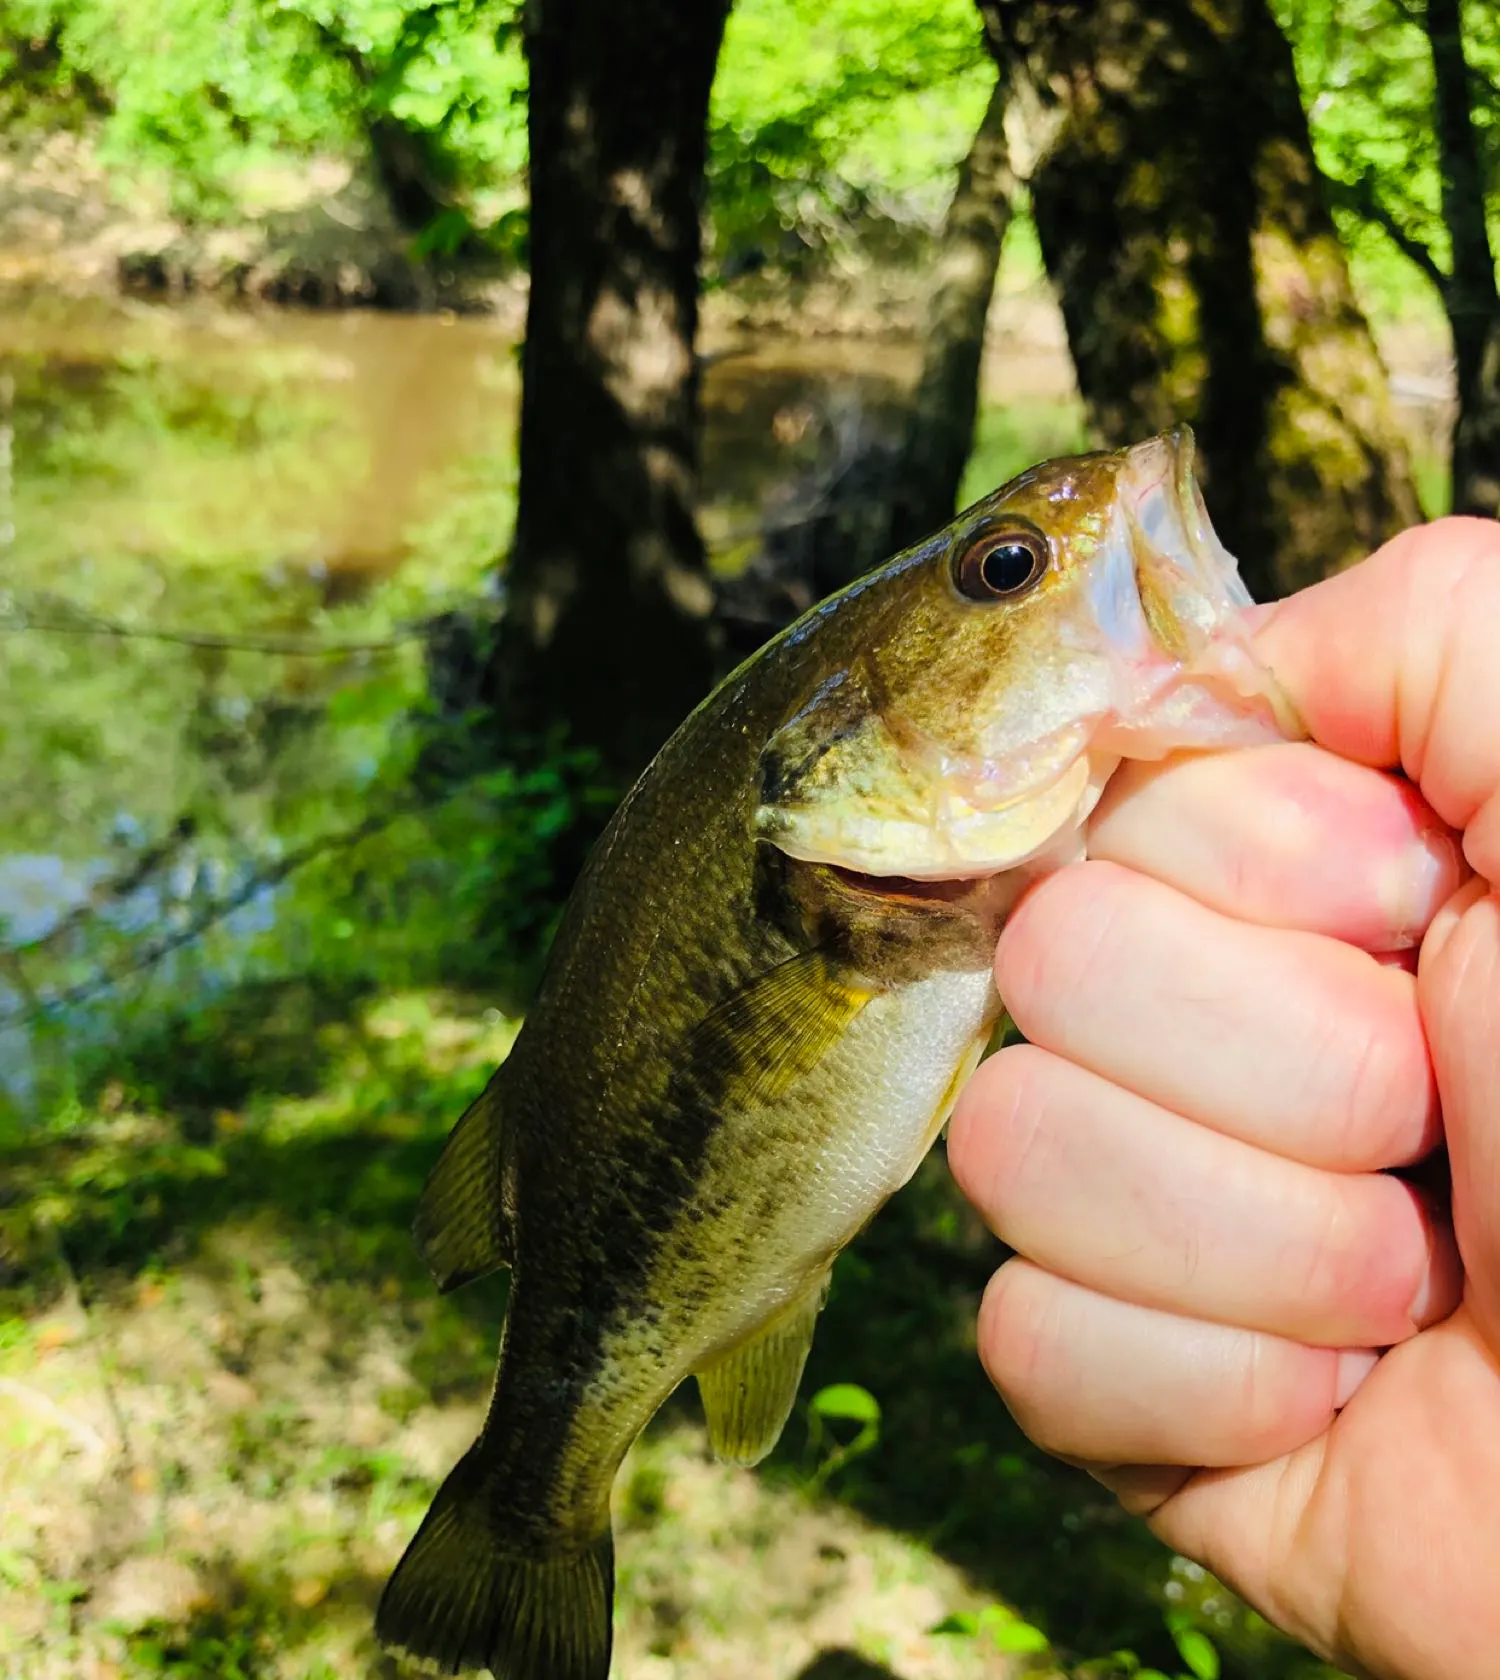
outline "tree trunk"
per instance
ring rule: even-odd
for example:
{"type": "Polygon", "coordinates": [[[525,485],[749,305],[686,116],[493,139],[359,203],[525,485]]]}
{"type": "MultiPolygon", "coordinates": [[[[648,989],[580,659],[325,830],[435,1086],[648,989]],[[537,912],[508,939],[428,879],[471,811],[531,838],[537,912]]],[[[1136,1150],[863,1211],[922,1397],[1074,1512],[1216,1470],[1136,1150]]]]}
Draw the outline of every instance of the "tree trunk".
{"type": "Polygon", "coordinates": [[[1289,46],[1261,0],[978,0],[993,51],[1017,59],[1051,116],[1054,130],[1029,183],[1044,258],[1060,297],[1080,386],[1094,426],[1105,443],[1118,446],[1185,419],[1198,431],[1206,496],[1216,524],[1258,597],[1281,595],[1355,561],[1420,514],[1378,353],[1357,305],[1312,152],[1289,46]]]}
{"type": "Polygon", "coordinates": [[[710,685],[716,668],[710,616],[713,600],[694,512],[699,408],[694,349],[708,100],[729,0],[533,0],[525,9],[530,80],[530,290],[522,368],[519,507],[506,581],[507,605],[489,685],[512,750],[549,741],[593,749],[609,782],[623,788],[710,685]]]}
{"type": "Polygon", "coordinates": [[[935,283],[927,311],[924,355],[896,474],[886,552],[895,552],[917,541],[952,518],[974,438],[986,324],[1016,188],[1004,126],[1010,91],[1009,69],[1003,62],[987,108],[960,169],[935,260],[935,283]]]}
{"type": "Polygon", "coordinates": [[[1441,168],[1443,214],[1451,245],[1451,264],[1443,294],[1453,337],[1458,401],[1452,448],[1453,511],[1500,516],[1500,298],[1487,226],[1484,183],[1472,113],[1469,73],[1464,54],[1460,0],[1427,0],[1426,22],[1435,76],[1436,133],[1441,168]]]}

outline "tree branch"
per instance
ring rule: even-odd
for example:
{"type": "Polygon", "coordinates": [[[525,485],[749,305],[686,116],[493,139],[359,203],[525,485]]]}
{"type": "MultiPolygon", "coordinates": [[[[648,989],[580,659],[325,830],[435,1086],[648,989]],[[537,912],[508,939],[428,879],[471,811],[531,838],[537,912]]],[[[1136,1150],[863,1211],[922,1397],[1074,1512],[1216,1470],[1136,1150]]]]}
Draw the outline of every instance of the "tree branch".
{"type": "Polygon", "coordinates": [[[7,592],[0,592],[0,634],[30,632],[53,634],[105,636],[118,639],[149,640],[198,649],[257,652],[273,656],[314,658],[391,652],[411,642],[427,639],[433,632],[430,624],[420,624],[387,637],[364,641],[324,641],[313,638],[246,634],[130,625],[92,613],[62,597],[44,593],[32,598],[41,605],[41,612],[7,592]]]}
{"type": "Polygon", "coordinates": [[[19,962],[21,956],[53,945],[94,916],[102,905],[119,902],[137,890],[164,865],[171,861],[196,832],[196,824],[190,816],[180,817],[165,838],[150,845],[120,873],[91,890],[86,898],[44,932],[30,939],[5,946],[0,953],[13,968],[21,984],[25,985],[25,976],[19,962]]]}
{"type": "Polygon", "coordinates": [[[1335,201],[1381,229],[1404,256],[1422,271],[1446,302],[1450,279],[1427,244],[1401,225],[1390,210],[1379,198],[1372,173],[1367,172],[1352,183],[1329,177],[1329,182],[1335,201]]]}

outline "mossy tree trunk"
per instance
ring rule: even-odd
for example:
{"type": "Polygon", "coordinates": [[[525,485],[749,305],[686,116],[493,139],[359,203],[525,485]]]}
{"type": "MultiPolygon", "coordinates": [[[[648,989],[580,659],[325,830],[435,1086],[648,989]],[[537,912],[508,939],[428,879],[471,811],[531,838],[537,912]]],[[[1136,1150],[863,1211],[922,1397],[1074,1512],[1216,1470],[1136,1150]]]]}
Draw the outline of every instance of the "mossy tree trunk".
{"type": "Polygon", "coordinates": [[[1010,86],[1008,66],[1003,65],[969,150],[961,164],[934,262],[934,283],[926,315],[923,358],[895,477],[886,550],[892,553],[920,539],[953,517],[962,477],[974,443],[986,325],[1004,240],[1012,215],[1016,183],[1005,132],[1010,86]]]}
{"type": "Polygon", "coordinates": [[[1441,170],[1443,212],[1451,247],[1450,271],[1439,281],[1453,337],[1458,401],[1452,448],[1453,510],[1500,517],[1500,293],[1487,224],[1485,186],[1473,116],[1470,78],[1463,45],[1460,0],[1427,0],[1426,23],[1435,75],[1436,132],[1441,170]]]}
{"type": "Polygon", "coordinates": [[[1381,362],[1356,301],[1314,160],[1289,46],[1263,0],[978,0],[993,52],[1024,75],[1048,116],[1049,136],[1029,182],[1045,262],[1059,294],[1082,394],[1100,438],[1115,446],[1187,419],[1198,432],[1207,500],[1218,528],[1258,597],[1281,595],[1357,560],[1420,514],[1381,362]]]}
{"type": "Polygon", "coordinates": [[[729,0],[535,0],[524,9],[529,70],[530,290],[523,357],[518,517],[506,578],[506,609],[488,687],[512,747],[556,740],[597,752],[604,776],[617,787],[627,785],[713,679],[712,596],[694,513],[699,385],[694,354],[708,101],[729,0]]]}

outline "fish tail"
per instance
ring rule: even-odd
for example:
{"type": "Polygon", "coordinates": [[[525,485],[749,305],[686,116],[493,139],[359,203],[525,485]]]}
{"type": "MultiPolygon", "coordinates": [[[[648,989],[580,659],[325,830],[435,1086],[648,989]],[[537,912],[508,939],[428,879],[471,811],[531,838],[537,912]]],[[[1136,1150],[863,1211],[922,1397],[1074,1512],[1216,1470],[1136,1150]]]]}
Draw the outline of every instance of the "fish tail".
{"type": "Polygon", "coordinates": [[[385,1588],[376,1615],[376,1635],[383,1644],[436,1664],[442,1673],[489,1667],[497,1680],[607,1680],[612,1642],[613,1544],[609,1527],[581,1549],[546,1554],[509,1549],[477,1445],[451,1472],[385,1588]]]}

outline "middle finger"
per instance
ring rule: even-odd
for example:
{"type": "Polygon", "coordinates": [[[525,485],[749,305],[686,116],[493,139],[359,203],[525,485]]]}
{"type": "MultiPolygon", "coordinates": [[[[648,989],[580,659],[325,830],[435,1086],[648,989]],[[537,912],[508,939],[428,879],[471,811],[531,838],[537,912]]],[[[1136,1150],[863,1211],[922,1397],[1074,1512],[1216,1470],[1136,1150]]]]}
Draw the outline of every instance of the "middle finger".
{"type": "Polygon", "coordinates": [[[1090,861],[1049,876],[1020,902],[1001,935],[994,969],[1001,998],[1026,1039],[1139,1095],[1213,1129],[1306,1163],[1348,1172],[1416,1161],[1435,1145],[1439,1128],[1438,1104],[1412,977],[1332,938],[1241,922],[1146,877],[1109,863],[1090,861]]]}

